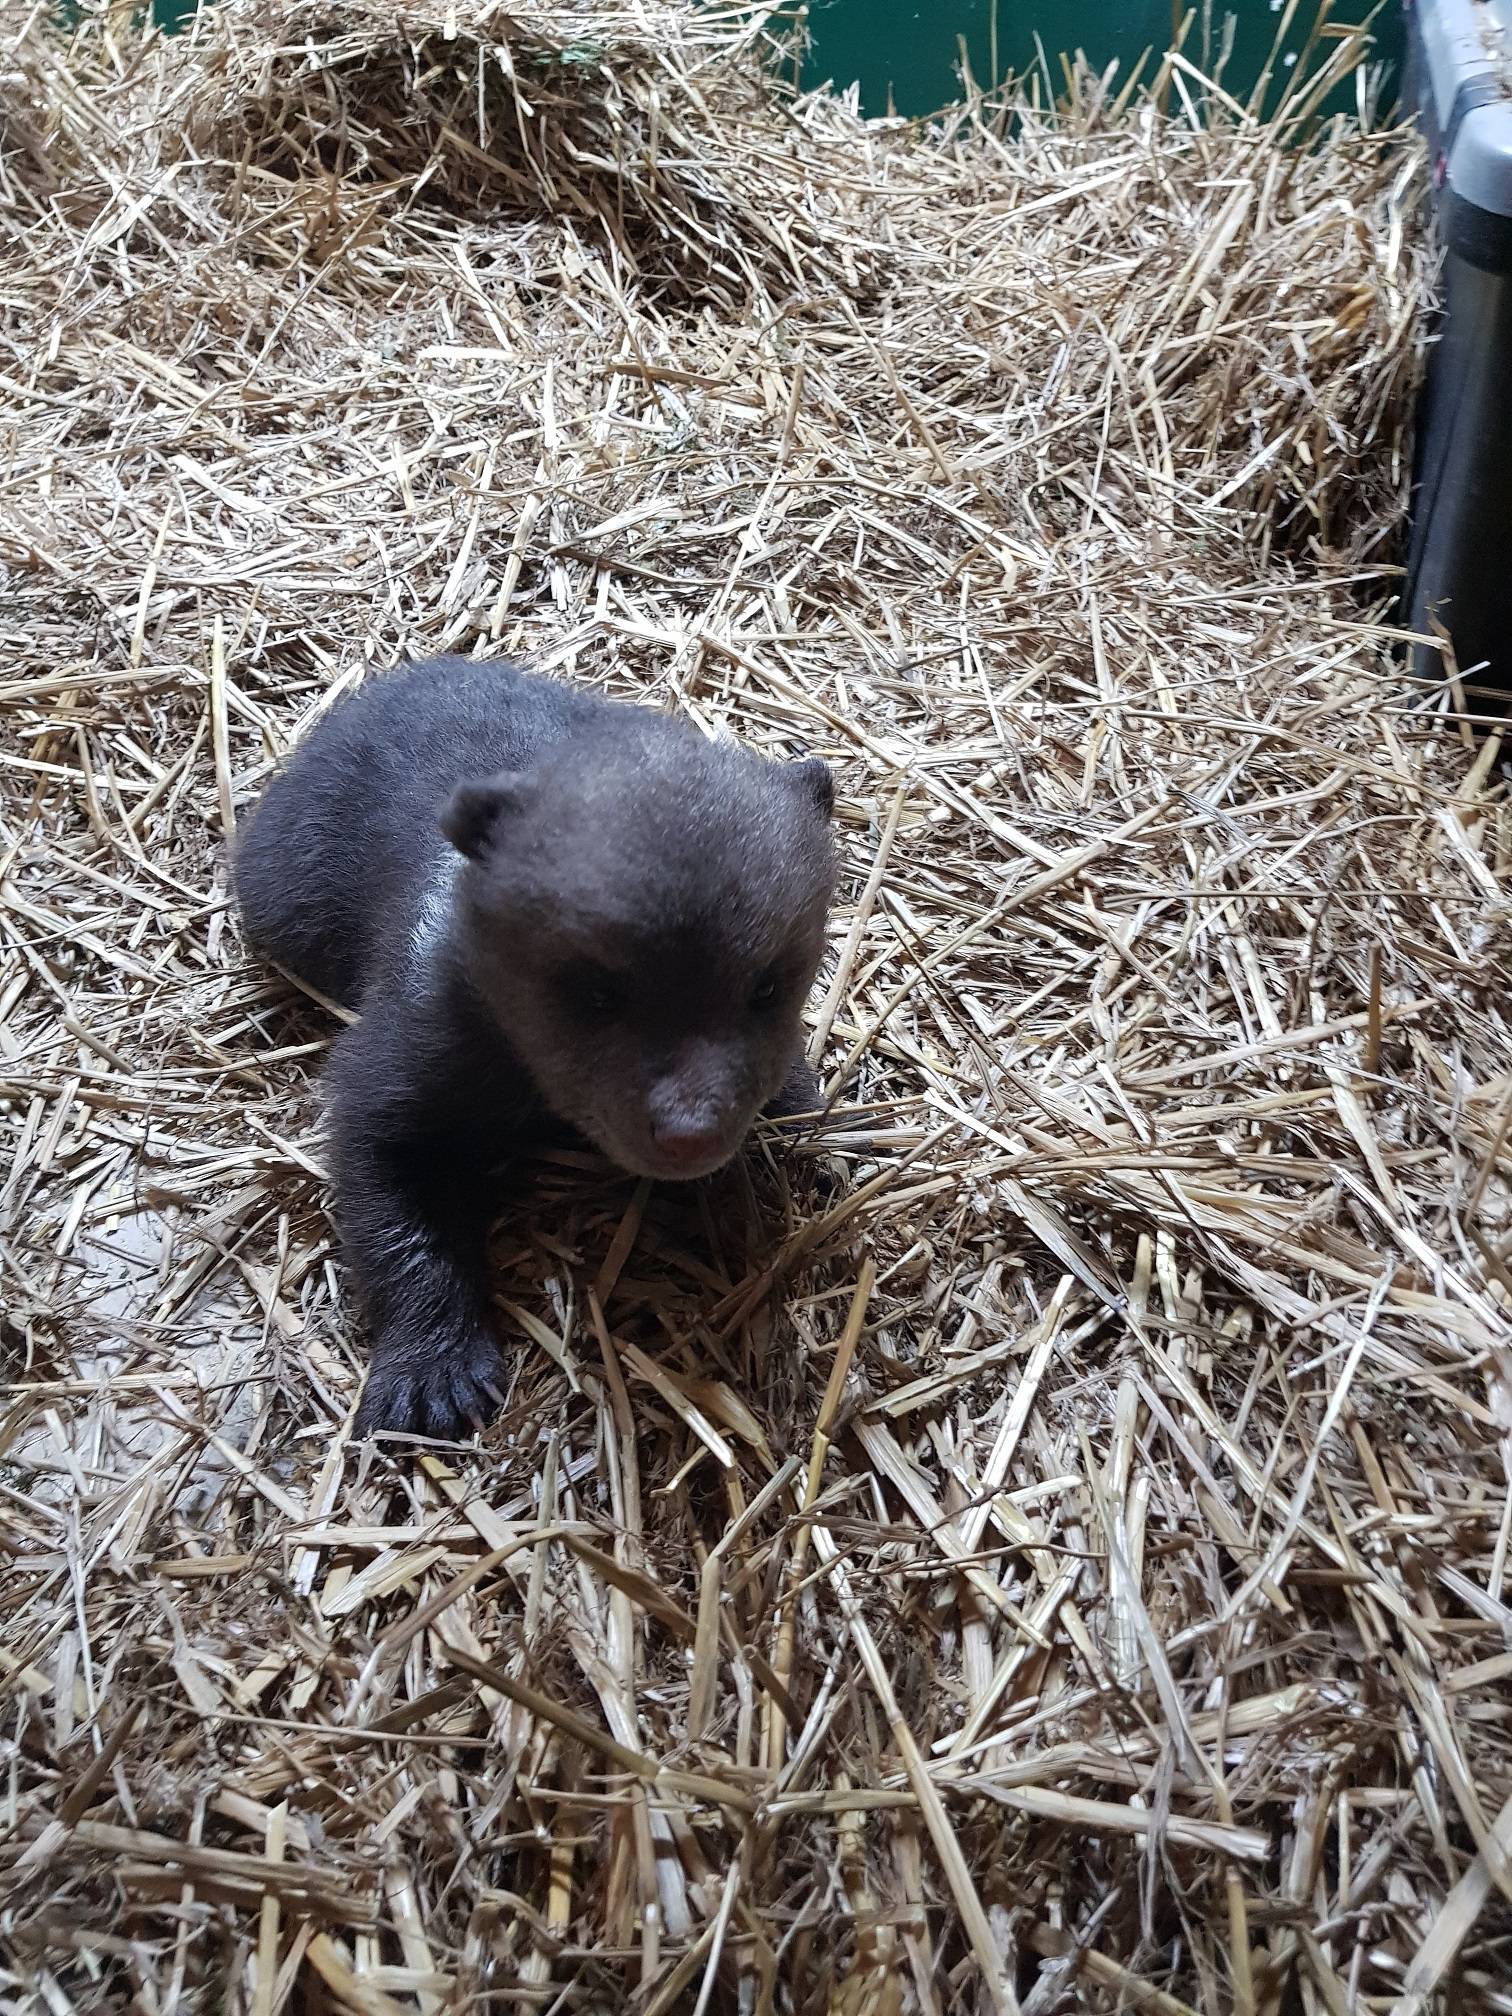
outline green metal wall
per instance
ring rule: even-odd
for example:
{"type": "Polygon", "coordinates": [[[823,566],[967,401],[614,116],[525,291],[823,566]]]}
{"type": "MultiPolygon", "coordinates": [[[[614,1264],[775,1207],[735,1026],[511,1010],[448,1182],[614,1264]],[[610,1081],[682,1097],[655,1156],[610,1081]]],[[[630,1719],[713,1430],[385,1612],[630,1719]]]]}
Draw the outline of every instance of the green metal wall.
{"type": "MultiPolygon", "coordinates": [[[[958,38],[964,38],[974,76],[984,87],[993,81],[992,54],[996,43],[998,77],[1010,69],[1021,74],[1037,60],[1036,35],[1050,60],[1057,89],[1060,84],[1059,53],[1081,49],[1098,70],[1117,57],[1123,77],[1145,48],[1162,52],[1172,41],[1172,0],[944,0],[932,6],[917,0],[808,0],[811,49],[806,81],[860,82],[864,110],[879,115],[889,110],[889,93],[897,111],[909,116],[930,112],[959,95],[958,38]]],[[[1218,0],[1205,11],[1199,2],[1185,51],[1201,63],[1204,13],[1211,24],[1211,43],[1218,45],[1225,13],[1232,17],[1234,42],[1223,83],[1233,94],[1246,97],[1262,70],[1282,19],[1283,7],[1268,0],[1218,0]]],[[[1394,69],[1402,47],[1401,0],[1385,0],[1374,29],[1379,56],[1394,69]]],[[[1302,0],[1284,48],[1287,53],[1299,52],[1317,15],[1315,0],[1302,0]]],[[[1340,0],[1331,13],[1338,22],[1359,23],[1375,11],[1371,0],[1340,0]]]]}
{"type": "MultiPolygon", "coordinates": [[[[1059,91],[1059,54],[1081,50],[1099,70],[1116,57],[1123,77],[1144,50],[1164,51],[1185,8],[1168,0],[942,0],[934,7],[915,0],[807,0],[811,50],[805,73],[808,84],[860,82],[863,109],[879,116],[893,107],[907,117],[930,113],[960,95],[960,44],[964,42],[974,77],[985,87],[1009,71],[1025,73],[1043,48],[1059,91]]],[[[1282,14],[1284,0],[1237,0],[1226,10],[1219,0],[1196,1],[1197,17],[1185,47],[1194,62],[1205,63],[1204,32],[1211,52],[1232,22],[1233,44],[1223,81],[1232,94],[1246,97],[1270,55],[1282,14]]],[[[1393,74],[1402,46],[1401,0],[1383,0],[1374,31],[1379,55],[1393,74]]],[[[1301,0],[1277,70],[1277,89],[1285,73],[1284,54],[1299,52],[1317,15],[1317,0],[1301,0]]],[[[170,30],[194,10],[196,0],[150,0],[155,18],[170,30]]],[[[1372,0],[1337,0],[1331,15],[1341,22],[1359,22],[1375,11],[1372,0]]]]}

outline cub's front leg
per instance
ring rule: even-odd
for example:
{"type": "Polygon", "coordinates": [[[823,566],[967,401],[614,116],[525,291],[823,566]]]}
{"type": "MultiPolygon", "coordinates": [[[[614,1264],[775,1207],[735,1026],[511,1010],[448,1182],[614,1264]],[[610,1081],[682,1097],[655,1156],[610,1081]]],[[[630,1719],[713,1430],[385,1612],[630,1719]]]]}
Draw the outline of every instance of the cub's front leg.
{"type": "Polygon", "coordinates": [[[359,1435],[398,1432],[442,1438],[461,1438],[496,1414],[502,1395],[502,1358],[491,1320],[486,1276],[487,1238],[497,1194],[493,1175],[479,1144],[461,1132],[431,1132],[402,1124],[408,1116],[371,1097],[379,1083],[365,1078],[361,1024],[344,1036],[332,1112],[336,1214],[344,1250],[372,1335],[372,1356],[356,1425],[359,1435]]]}
{"type": "Polygon", "coordinates": [[[773,1121],[819,1114],[824,1106],[824,1094],[816,1073],[801,1052],[793,1060],[783,1085],[763,1109],[763,1117],[773,1121]]]}

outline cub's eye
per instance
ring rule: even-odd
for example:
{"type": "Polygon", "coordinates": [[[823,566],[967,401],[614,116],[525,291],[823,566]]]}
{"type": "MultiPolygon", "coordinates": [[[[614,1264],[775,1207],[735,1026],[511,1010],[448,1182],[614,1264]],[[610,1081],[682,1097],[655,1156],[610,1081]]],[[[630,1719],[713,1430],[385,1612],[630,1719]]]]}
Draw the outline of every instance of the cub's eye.
{"type": "Polygon", "coordinates": [[[752,1007],[759,1009],[769,1008],[776,1002],[779,991],[779,980],[775,974],[769,973],[760,977],[752,990],[749,1000],[752,1007]]]}
{"type": "Polygon", "coordinates": [[[599,967],[587,966],[570,968],[560,976],[561,991],[565,999],[577,1012],[599,1018],[611,1016],[624,1007],[626,998],[625,986],[619,977],[599,967]]]}

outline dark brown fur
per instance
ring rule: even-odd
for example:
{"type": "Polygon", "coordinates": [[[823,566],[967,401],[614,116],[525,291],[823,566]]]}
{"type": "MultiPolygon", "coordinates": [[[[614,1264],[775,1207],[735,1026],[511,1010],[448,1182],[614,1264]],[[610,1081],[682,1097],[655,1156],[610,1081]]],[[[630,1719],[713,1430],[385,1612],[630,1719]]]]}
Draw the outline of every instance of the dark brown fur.
{"type": "Polygon", "coordinates": [[[520,1148],[564,1121],[630,1172],[696,1178],[729,1159],[764,1106],[799,1111],[814,1095],[799,1055],[800,1013],[818,965],[833,877],[830,773],[816,760],[776,765],[649,710],[609,703],[507,665],[444,660],[374,679],[320,722],[267,791],[238,847],[235,886],[250,943],[362,1017],[334,1046],[329,1103],[338,1218],[375,1338],[358,1428],[452,1435],[487,1416],[497,1398],[499,1356],[489,1317],[483,1253],[501,1171],[520,1148]]]}

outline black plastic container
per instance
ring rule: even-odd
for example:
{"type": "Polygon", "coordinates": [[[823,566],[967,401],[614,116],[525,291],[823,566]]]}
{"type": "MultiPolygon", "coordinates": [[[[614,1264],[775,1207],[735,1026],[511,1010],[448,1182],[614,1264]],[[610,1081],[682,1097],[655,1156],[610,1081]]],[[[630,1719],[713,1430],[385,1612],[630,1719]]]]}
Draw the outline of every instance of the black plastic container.
{"type": "MultiPolygon", "coordinates": [[[[1407,103],[1415,109],[1433,152],[1433,211],[1444,254],[1443,305],[1420,408],[1404,615],[1411,629],[1431,634],[1434,620],[1448,632],[1460,672],[1476,683],[1512,690],[1512,263],[1512,0],[1408,0],[1407,103]]],[[[1425,677],[1443,676],[1438,650],[1418,647],[1413,669],[1425,677]]]]}

